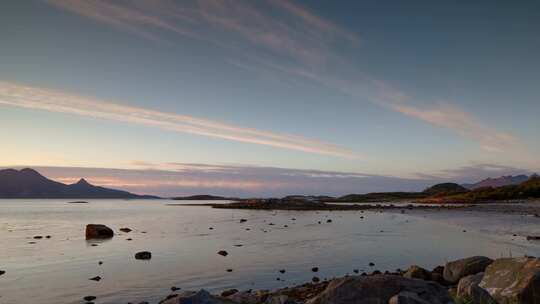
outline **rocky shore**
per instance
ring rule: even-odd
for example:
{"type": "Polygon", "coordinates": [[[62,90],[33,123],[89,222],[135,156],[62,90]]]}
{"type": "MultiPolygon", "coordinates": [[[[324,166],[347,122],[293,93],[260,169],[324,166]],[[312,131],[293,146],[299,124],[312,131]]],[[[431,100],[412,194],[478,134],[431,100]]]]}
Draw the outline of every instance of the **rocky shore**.
{"type": "Polygon", "coordinates": [[[405,205],[395,204],[369,204],[365,203],[357,204],[333,203],[327,203],[314,201],[298,200],[274,199],[253,199],[251,200],[245,200],[222,204],[209,203],[205,204],[167,204],[170,206],[207,206],[219,209],[239,209],[262,210],[282,210],[305,211],[343,211],[366,210],[394,210],[417,209],[428,210],[455,209],[464,208],[469,205],[453,204],[409,204],[405,205]]]}
{"type": "Polygon", "coordinates": [[[540,259],[532,257],[490,259],[481,255],[449,262],[430,271],[415,265],[411,266],[405,271],[398,270],[392,273],[382,273],[375,271],[370,274],[365,273],[322,281],[314,278],[313,282],[274,291],[262,290],[239,291],[234,289],[224,291],[220,294],[213,295],[203,289],[198,291],[185,291],[169,295],[158,303],[163,304],[301,304],[364,304],[510,304],[540,304],[540,259]]]}

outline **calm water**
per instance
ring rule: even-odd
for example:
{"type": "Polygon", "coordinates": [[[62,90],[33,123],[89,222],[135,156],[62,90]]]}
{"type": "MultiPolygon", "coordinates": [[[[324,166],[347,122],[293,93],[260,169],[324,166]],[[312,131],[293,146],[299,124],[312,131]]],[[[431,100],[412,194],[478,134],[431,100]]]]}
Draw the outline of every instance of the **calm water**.
{"type": "Polygon", "coordinates": [[[310,270],[314,266],[320,267],[319,278],[341,276],[357,268],[361,271],[392,270],[418,264],[430,268],[452,259],[481,254],[492,257],[530,255],[540,255],[540,246],[498,231],[494,235],[475,222],[464,234],[462,227],[431,219],[426,214],[418,215],[364,212],[314,212],[235,210],[219,210],[206,207],[165,206],[172,201],[162,200],[90,200],[88,204],[67,204],[65,200],[0,200],[0,269],[8,272],[0,278],[0,303],[81,303],[83,295],[97,295],[96,303],[126,303],[146,300],[155,303],[168,294],[171,285],[187,289],[206,288],[214,292],[229,288],[277,288],[307,281],[314,277],[310,270]],[[87,223],[105,223],[118,233],[112,240],[101,242],[95,247],[83,237],[87,223]],[[152,251],[151,261],[134,260],[134,253],[143,250],[152,251]],[[33,240],[36,235],[52,235],[51,239],[33,240]],[[133,229],[132,233],[117,232],[122,226],[133,229]],[[215,253],[221,249],[230,252],[226,258],[215,253]],[[90,281],[89,277],[102,276],[101,282],[90,281]],[[241,218],[247,219],[247,223],[238,223],[241,218]],[[287,269],[285,274],[278,273],[280,269],[287,269]],[[367,266],[374,261],[375,267],[367,266]]]}

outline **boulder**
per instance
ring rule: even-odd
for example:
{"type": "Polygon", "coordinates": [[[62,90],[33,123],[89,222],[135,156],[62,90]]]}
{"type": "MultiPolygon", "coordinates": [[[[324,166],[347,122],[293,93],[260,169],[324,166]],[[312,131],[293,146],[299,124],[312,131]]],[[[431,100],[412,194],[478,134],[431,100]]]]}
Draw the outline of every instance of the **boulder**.
{"type": "Polygon", "coordinates": [[[467,258],[458,260],[447,263],[444,268],[443,276],[445,280],[449,282],[454,284],[458,283],[460,279],[466,276],[473,275],[484,271],[488,265],[489,265],[494,261],[486,257],[480,256],[475,256],[467,258]]]}
{"type": "Polygon", "coordinates": [[[465,301],[469,301],[475,304],[498,304],[485,289],[479,287],[479,283],[480,283],[485,273],[478,273],[478,274],[467,276],[461,279],[458,284],[456,292],[456,297],[465,301]]]}
{"type": "Polygon", "coordinates": [[[392,297],[388,302],[388,304],[431,304],[421,298],[420,298],[418,294],[411,292],[402,292],[392,297]]]}
{"type": "Polygon", "coordinates": [[[114,231],[110,228],[104,225],[100,224],[88,224],[86,227],[86,239],[101,239],[112,238],[114,235],[114,231]]]}
{"type": "Polygon", "coordinates": [[[447,290],[438,284],[433,282],[414,279],[410,279],[399,276],[389,275],[376,275],[374,276],[353,276],[332,280],[328,285],[325,290],[306,303],[311,304],[352,304],[356,303],[369,304],[374,304],[387,303],[394,296],[399,295],[394,301],[398,301],[400,293],[409,292],[416,294],[418,298],[428,303],[435,304],[448,304],[453,302],[447,290]]]}
{"type": "Polygon", "coordinates": [[[203,289],[197,292],[191,291],[186,291],[181,293],[177,295],[172,295],[168,297],[164,300],[160,301],[159,304],[228,304],[233,303],[232,301],[214,296],[207,292],[207,291],[203,289]]]}
{"type": "Polygon", "coordinates": [[[262,291],[250,292],[244,291],[246,292],[239,292],[227,297],[230,300],[236,303],[241,304],[257,304],[265,302],[268,296],[268,291],[262,291]]]}
{"type": "Polygon", "coordinates": [[[520,303],[523,304],[535,304],[540,303],[540,259],[532,257],[524,257],[520,258],[504,258],[498,259],[487,268],[479,286],[488,291],[493,298],[500,304],[520,303]]]}
{"type": "Polygon", "coordinates": [[[152,256],[151,252],[147,251],[140,251],[142,252],[137,252],[135,255],[135,259],[140,260],[150,260],[152,256]]]}
{"type": "Polygon", "coordinates": [[[293,304],[297,303],[297,302],[291,299],[286,295],[282,294],[276,294],[278,295],[273,295],[268,297],[264,303],[265,304],[293,304]]]}
{"type": "Polygon", "coordinates": [[[409,269],[402,275],[406,278],[414,279],[429,280],[431,279],[431,273],[417,265],[413,265],[409,267],[409,269]]]}

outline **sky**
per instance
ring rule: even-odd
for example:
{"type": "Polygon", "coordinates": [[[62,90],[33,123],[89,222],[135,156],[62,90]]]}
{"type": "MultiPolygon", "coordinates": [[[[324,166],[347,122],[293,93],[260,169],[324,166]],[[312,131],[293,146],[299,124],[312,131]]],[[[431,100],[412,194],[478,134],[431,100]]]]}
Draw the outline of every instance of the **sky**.
{"type": "Polygon", "coordinates": [[[487,177],[540,171],[540,84],[540,3],[536,1],[452,1],[436,3],[432,1],[209,0],[183,1],[32,0],[26,1],[0,1],[0,167],[34,167],[58,181],[73,182],[82,176],[94,183],[137,192],[168,196],[207,193],[228,195],[347,194],[389,190],[419,190],[438,181],[470,182],[487,177]]]}

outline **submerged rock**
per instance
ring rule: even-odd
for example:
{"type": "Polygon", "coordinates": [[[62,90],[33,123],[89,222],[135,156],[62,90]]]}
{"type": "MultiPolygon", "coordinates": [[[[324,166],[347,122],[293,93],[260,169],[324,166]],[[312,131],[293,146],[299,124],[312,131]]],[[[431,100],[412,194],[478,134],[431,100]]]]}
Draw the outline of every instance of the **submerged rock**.
{"type": "Polygon", "coordinates": [[[140,251],[142,252],[137,252],[135,255],[135,259],[142,260],[147,260],[151,259],[152,255],[151,252],[147,251],[140,251]]]}
{"type": "Polygon", "coordinates": [[[479,286],[488,291],[493,298],[499,303],[503,304],[510,303],[533,304],[540,303],[540,259],[531,257],[523,257],[521,258],[503,258],[495,260],[485,271],[485,273],[479,286]]]}
{"type": "Polygon", "coordinates": [[[110,228],[104,225],[100,224],[88,224],[86,227],[86,239],[101,239],[112,238],[114,235],[114,231],[110,228]]]}
{"type": "Polygon", "coordinates": [[[223,256],[227,256],[228,254],[228,252],[224,250],[221,250],[217,252],[219,255],[223,256]]]}
{"type": "Polygon", "coordinates": [[[458,283],[460,279],[464,277],[469,275],[473,275],[484,271],[488,265],[489,265],[494,261],[489,258],[482,256],[475,256],[467,258],[458,260],[447,263],[444,268],[443,276],[445,280],[453,284],[458,283]]]}
{"type": "Polygon", "coordinates": [[[125,227],[127,228],[120,228],[119,230],[123,232],[128,233],[132,231],[132,229],[125,227]]]}
{"type": "Polygon", "coordinates": [[[101,279],[101,277],[99,276],[95,276],[95,277],[88,279],[91,280],[96,281],[100,281],[101,279]]]}
{"type": "MultiPolygon", "coordinates": [[[[431,304],[448,304],[453,302],[447,290],[438,284],[433,282],[404,278],[400,276],[388,275],[378,275],[374,276],[353,276],[332,280],[324,291],[306,303],[311,304],[340,304],[363,303],[389,303],[390,299],[397,295],[399,297],[393,301],[398,301],[400,296],[404,298],[403,292],[409,292],[414,294],[421,300],[431,304]]],[[[395,302],[398,303],[415,303],[413,302],[395,302]]]]}

